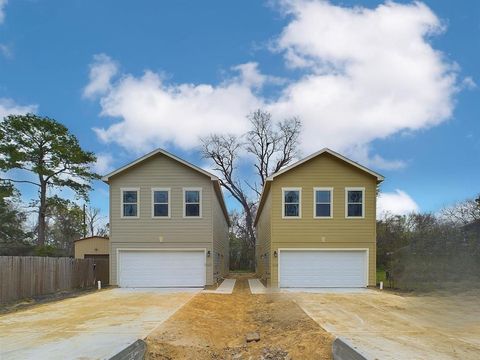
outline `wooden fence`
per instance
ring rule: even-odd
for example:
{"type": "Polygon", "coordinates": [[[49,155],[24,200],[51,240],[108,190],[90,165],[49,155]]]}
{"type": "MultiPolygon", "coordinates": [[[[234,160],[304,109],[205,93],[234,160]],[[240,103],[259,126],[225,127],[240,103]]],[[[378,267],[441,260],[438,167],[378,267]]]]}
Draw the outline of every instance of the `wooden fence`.
{"type": "Polygon", "coordinates": [[[56,258],[50,257],[40,257],[0,256],[0,303],[5,303],[14,301],[20,299],[33,297],[67,290],[88,288],[95,286],[94,259],[76,259],[65,257],[56,258]]]}

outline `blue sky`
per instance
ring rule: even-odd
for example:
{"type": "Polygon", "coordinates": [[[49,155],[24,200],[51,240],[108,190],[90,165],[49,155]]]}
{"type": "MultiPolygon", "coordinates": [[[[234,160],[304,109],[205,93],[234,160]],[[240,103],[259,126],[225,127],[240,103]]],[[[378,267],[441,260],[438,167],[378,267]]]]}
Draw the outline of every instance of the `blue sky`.
{"type": "MultiPolygon", "coordinates": [[[[277,119],[297,115],[303,120],[302,151],[305,156],[324,146],[329,146],[385,175],[382,204],[385,209],[400,213],[412,210],[435,211],[443,206],[480,193],[480,116],[478,83],[480,78],[480,3],[465,0],[385,3],[378,1],[334,1],[328,2],[282,1],[212,1],[207,3],[194,1],[155,2],[151,1],[0,1],[3,17],[0,27],[0,113],[35,111],[63,122],[80,140],[83,147],[100,155],[98,170],[105,172],[122,165],[156,147],[162,147],[208,169],[208,164],[198,156],[198,137],[214,130],[240,133],[245,130],[244,116],[259,106],[270,110],[277,119]]],[[[107,185],[98,182],[91,196],[93,205],[108,211],[107,185]]],[[[32,189],[21,188],[25,199],[34,196],[32,189]]],[[[230,208],[236,205],[229,198],[230,208]]]]}

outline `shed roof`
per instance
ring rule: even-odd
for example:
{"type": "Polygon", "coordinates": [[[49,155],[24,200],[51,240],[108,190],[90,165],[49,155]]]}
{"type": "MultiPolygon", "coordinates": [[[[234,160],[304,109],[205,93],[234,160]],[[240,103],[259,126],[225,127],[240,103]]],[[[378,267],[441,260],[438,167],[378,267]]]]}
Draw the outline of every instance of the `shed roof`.
{"type": "Polygon", "coordinates": [[[109,237],[107,236],[103,237],[105,236],[88,236],[90,237],[86,237],[74,240],[74,242],[76,242],[90,239],[97,238],[105,240],[109,240],[109,237]]]}

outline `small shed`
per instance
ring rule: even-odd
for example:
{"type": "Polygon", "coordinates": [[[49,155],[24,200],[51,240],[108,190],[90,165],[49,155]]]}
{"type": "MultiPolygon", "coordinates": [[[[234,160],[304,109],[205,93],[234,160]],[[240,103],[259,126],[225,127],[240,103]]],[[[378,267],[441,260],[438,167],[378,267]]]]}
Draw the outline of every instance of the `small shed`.
{"type": "Polygon", "coordinates": [[[109,237],[93,236],[89,237],[81,238],[74,241],[75,254],[75,258],[83,259],[86,258],[104,258],[108,259],[109,253],[109,237]]]}
{"type": "Polygon", "coordinates": [[[105,285],[109,284],[109,257],[110,245],[108,237],[94,236],[79,239],[74,241],[75,258],[82,259],[94,259],[93,267],[94,266],[95,281],[101,281],[105,285]]]}

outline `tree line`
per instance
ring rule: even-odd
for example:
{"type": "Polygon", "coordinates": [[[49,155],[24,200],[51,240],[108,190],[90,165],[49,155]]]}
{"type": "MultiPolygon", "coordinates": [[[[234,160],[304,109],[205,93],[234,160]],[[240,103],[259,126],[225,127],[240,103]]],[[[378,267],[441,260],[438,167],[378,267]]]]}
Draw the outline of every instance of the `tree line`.
{"type": "Polygon", "coordinates": [[[77,200],[88,202],[88,194],[93,180],[99,179],[99,175],[90,169],[96,160],[95,154],[82,149],[77,138],[62,124],[53,119],[32,114],[24,115],[8,115],[0,124],[0,255],[18,254],[55,255],[73,255],[73,240],[80,238],[89,230],[91,234],[107,234],[107,228],[96,228],[99,221],[99,210],[89,207],[86,212],[74,201],[62,198],[54,192],[67,188],[73,191],[77,200]],[[24,184],[36,189],[37,195],[29,204],[23,204],[20,199],[20,193],[15,184],[24,184]],[[28,226],[28,220],[32,217],[36,219],[32,225],[28,226]]]}
{"type": "Polygon", "coordinates": [[[422,289],[426,290],[441,287],[471,287],[480,285],[480,196],[476,199],[469,199],[444,208],[435,214],[429,213],[414,213],[402,216],[387,214],[381,219],[377,221],[377,267],[387,272],[387,285],[396,288],[408,290],[422,289]]]}

